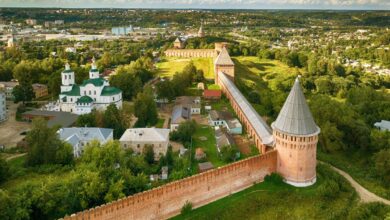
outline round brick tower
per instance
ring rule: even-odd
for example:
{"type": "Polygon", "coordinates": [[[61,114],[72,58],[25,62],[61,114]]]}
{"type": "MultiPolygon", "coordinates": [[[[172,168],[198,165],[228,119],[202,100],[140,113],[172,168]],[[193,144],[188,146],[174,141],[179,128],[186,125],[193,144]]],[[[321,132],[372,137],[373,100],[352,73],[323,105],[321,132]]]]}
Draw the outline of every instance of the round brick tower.
{"type": "Polygon", "coordinates": [[[275,122],[272,123],[273,135],[277,152],[277,170],[283,177],[286,183],[299,187],[303,187],[311,185],[316,182],[316,151],[318,139],[318,134],[320,133],[320,129],[315,123],[301,88],[298,76],[275,122]]]}

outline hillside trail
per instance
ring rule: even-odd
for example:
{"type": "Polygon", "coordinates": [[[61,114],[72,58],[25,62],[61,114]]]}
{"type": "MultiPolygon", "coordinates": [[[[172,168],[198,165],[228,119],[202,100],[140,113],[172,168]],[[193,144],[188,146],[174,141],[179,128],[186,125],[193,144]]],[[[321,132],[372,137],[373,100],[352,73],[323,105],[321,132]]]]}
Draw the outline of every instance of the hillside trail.
{"type": "Polygon", "coordinates": [[[9,157],[5,159],[7,160],[5,161],[8,161],[16,158],[21,157],[27,154],[25,153],[20,153],[22,154],[17,154],[9,157]]]}
{"type": "Polygon", "coordinates": [[[387,205],[390,205],[390,200],[388,200],[378,196],[375,194],[369,191],[353,179],[349,174],[344,171],[337,168],[327,163],[319,161],[321,163],[329,165],[330,167],[349,181],[352,186],[356,191],[358,194],[360,198],[361,202],[367,203],[372,202],[379,202],[383,203],[387,205]]]}

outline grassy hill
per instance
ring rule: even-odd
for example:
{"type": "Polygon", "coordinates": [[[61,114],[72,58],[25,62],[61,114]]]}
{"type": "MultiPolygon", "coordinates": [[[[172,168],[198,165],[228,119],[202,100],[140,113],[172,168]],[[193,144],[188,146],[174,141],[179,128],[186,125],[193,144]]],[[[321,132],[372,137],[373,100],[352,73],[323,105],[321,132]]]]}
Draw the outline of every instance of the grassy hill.
{"type": "Polygon", "coordinates": [[[370,217],[370,219],[383,219],[386,214],[390,211],[390,207],[375,203],[369,204],[359,204],[356,193],[347,181],[333,171],[327,165],[319,165],[318,169],[317,184],[306,188],[296,188],[284,183],[276,176],[268,177],[265,182],[253,186],[243,191],[234,194],[184,214],[175,217],[172,219],[275,219],[368,219],[365,217],[370,217]]]}
{"type": "Polygon", "coordinates": [[[205,78],[209,79],[213,79],[214,77],[214,70],[213,59],[211,58],[185,58],[169,57],[165,57],[162,61],[157,64],[158,74],[163,77],[171,77],[177,72],[181,72],[187,64],[189,64],[192,60],[197,69],[199,69],[203,70],[205,78]]]}

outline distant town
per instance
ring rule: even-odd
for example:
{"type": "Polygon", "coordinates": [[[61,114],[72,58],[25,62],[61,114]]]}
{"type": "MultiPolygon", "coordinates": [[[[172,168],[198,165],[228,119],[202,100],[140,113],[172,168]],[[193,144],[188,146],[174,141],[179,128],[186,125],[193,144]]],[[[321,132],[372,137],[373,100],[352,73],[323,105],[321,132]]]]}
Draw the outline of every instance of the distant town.
{"type": "Polygon", "coordinates": [[[390,215],[390,21],[388,11],[224,10],[86,9],[0,8],[0,202],[0,219],[264,219],[389,219],[390,215]]]}

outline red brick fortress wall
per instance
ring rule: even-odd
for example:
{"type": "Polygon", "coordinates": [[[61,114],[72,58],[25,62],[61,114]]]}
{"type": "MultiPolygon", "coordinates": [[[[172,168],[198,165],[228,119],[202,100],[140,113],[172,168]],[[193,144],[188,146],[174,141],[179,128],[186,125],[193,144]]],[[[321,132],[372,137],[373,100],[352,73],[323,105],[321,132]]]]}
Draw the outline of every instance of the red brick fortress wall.
{"type": "Polygon", "coordinates": [[[67,220],[85,219],[94,220],[135,219],[165,219],[179,214],[182,207],[188,201],[192,203],[194,207],[199,207],[249,187],[255,183],[263,181],[264,176],[276,171],[276,164],[277,156],[276,151],[271,151],[264,154],[246,159],[215,169],[164,185],[160,187],[147,191],[110,203],[63,218],[67,220]]]}
{"type": "Polygon", "coordinates": [[[164,52],[165,56],[170,57],[176,57],[191,58],[195,58],[200,57],[207,58],[207,57],[214,58],[216,55],[217,57],[217,51],[213,49],[169,49],[164,52]]]}

